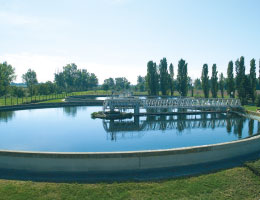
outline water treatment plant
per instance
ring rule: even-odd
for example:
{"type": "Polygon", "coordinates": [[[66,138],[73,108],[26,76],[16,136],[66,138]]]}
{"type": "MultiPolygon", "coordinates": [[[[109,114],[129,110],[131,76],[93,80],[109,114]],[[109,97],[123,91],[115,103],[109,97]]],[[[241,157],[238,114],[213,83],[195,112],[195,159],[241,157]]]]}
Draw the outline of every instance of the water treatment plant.
{"type": "Polygon", "coordinates": [[[208,170],[212,170],[212,166],[201,170],[190,170],[202,165],[213,166],[213,169],[225,167],[220,163],[229,163],[229,166],[237,165],[251,155],[255,155],[259,151],[260,139],[259,133],[260,125],[257,118],[237,112],[233,112],[241,109],[240,101],[236,99],[207,99],[179,98],[151,99],[137,98],[110,98],[103,100],[72,101],[61,104],[37,105],[11,107],[1,111],[0,116],[1,135],[0,142],[0,162],[1,170],[12,170],[20,174],[34,174],[33,177],[39,177],[43,178],[45,173],[50,173],[54,177],[62,172],[62,178],[71,177],[80,174],[90,180],[96,180],[93,174],[105,174],[105,178],[100,180],[128,178],[130,174],[135,173],[130,178],[139,177],[140,179],[177,176],[204,172],[208,170]],[[133,117],[129,119],[95,119],[91,118],[91,113],[108,109],[128,112],[134,110],[133,117]],[[165,171],[174,170],[174,174],[165,171]],[[154,171],[152,176],[147,172],[154,171]],[[183,169],[187,169],[184,173],[183,169]]]}

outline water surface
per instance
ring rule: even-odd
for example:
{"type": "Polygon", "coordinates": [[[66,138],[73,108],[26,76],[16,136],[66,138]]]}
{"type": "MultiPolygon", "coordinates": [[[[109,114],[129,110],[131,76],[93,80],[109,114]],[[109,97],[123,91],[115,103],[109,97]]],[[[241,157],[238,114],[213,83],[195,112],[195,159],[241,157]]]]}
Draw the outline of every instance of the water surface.
{"type": "Polygon", "coordinates": [[[125,151],[148,150],[164,149],[212,144],[231,141],[249,137],[257,133],[260,126],[257,121],[233,115],[219,114],[187,115],[171,116],[153,116],[136,118],[125,120],[111,120],[91,119],[91,113],[101,110],[103,107],[66,107],[64,108],[58,108],[27,110],[8,112],[0,112],[0,150],[7,150],[43,151],[54,152],[104,152],[125,151]]]}

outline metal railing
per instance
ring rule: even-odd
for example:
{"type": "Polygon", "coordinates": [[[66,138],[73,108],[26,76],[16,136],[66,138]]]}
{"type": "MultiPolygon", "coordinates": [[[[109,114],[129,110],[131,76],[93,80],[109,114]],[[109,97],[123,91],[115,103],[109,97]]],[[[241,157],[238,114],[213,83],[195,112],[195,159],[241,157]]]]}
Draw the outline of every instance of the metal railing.
{"type": "Polygon", "coordinates": [[[230,99],[214,98],[181,98],[171,99],[173,98],[165,99],[145,99],[125,98],[118,98],[114,99],[108,99],[104,100],[103,106],[103,110],[110,109],[119,108],[117,109],[132,108],[136,107],[148,109],[155,108],[170,108],[174,109],[179,108],[187,108],[191,109],[202,108],[226,108],[230,107],[233,108],[237,108],[241,107],[241,103],[239,99],[229,98],[230,99]]]}

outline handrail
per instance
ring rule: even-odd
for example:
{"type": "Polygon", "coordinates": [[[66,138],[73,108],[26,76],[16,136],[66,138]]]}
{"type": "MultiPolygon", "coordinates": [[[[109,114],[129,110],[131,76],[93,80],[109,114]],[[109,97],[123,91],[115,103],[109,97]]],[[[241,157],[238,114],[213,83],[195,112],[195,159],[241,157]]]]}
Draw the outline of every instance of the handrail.
{"type": "Polygon", "coordinates": [[[182,98],[170,99],[172,98],[164,99],[141,99],[121,98],[118,98],[114,99],[108,99],[104,100],[103,109],[104,110],[108,108],[132,108],[136,107],[143,108],[198,108],[196,107],[205,108],[215,107],[222,108],[228,108],[226,107],[236,108],[241,107],[241,103],[239,99],[227,98],[228,99],[222,98],[196,98],[198,99],[190,98],[182,98]]]}

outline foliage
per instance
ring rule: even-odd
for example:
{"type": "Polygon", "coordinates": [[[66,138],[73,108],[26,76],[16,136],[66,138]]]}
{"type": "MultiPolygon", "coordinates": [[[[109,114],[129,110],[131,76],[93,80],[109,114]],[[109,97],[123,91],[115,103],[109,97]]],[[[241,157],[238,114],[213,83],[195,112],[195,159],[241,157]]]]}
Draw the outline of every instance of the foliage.
{"type": "Polygon", "coordinates": [[[209,81],[208,70],[208,66],[209,65],[205,64],[203,66],[201,78],[203,93],[204,93],[204,97],[207,98],[209,97],[209,81]]]}
{"type": "Polygon", "coordinates": [[[212,69],[211,85],[211,89],[212,95],[213,98],[217,98],[218,86],[218,80],[217,73],[218,73],[216,64],[213,64],[212,69]]]}
{"type": "Polygon", "coordinates": [[[221,92],[221,98],[224,98],[224,77],[223,73],[220,74],[219,83],[219,88],[221,92]]]}
{"type": "Polygon", "coordinates": [[[115,78],[115,86],[116,90],[120,91],[121,90],[126,90],[130,88],[130,82],[124,77],[117,77],[119,78],[115,78]]]}
{"type": "Polygon", "coordinates": [[[72,63],[67,65],[63,67],[63,71],[61,72],[55,73],[55,82],[58,87],[58,90],[63,91],[69,92],[74,91],[79,91],[90,90],[98,86],[98,80],[95,74],[94,73],[90,73],[85,69],[82,70],[78,68],[76,64],[72,63]]]}
{"type": "Polygon", "coordinates": [[[244,86],[246,86],[246,77],[245,72],[244,57],[242,56],[235,62],[236,68],[236,86],[238,94],[239,99],[240,98],[242,104],[243,106],[246,102],[246,91],[244,86]]]}
{"type": "Polygon", "coordinates": [[[233,72],[233,63],[231,60],[228,64],[227,73],[227,91],[230,97],[234,97],[235,89],[234,75],[233,72]]]}
{"type": "Polygon", "coordinates": [[[152,62],[154,61],[149,61],[147,64],[147,74],[145,78],[146,80],[146,85],[148,92],[149,95],[158,95],[159,89],[159,76],[157,71],[157,67],[156,63],[152,62]]]}
{"type": "Polygon", "coordinates": [[[259,107],[260,107],[260,93],[258,96],[257,94],[256,102],[256,106],[259,107]]]}
{"type": "Polygon", "coordinates": [[[8,92],[9,86],[10,88],[10,84],[14,79],[15,81],[16,76],[15,75],[15,69],[10,65],[6,63],[8,62],[2,62],[4,63],[0,63],[0,96],[6,95],[8,92]]]}
{"type": "Polygon", "coordinates": [[[152,60],[147,63],[147,74],[145,77],[139,76],[137,78],[137,85],[130,85],[130,82],[124,77],[119,77],[115,79],[111,78],[105,79],[102,86],[98,86],[98,79],[94,73],[90,73],[85,69],[78,69],[77,65],[72,63],[64,66],[62,71],[55,73],[55,79],[54,83],[49,81],[45,83],[38,83],[36,75],[36,72],[30,69],[23,75],[23,80],[26,84],[29,90],[19,87],[10,87],[11,83],[15,78],[14,68],[5,62],[0,65],[0,96],[5,95],[20,97],[29,96],[26,94],[35,95],[45,95],[64,92],[63,91],[69,92],[95,90],[99,90],[103,89],[106,93],[110,94],[114,90],[134,90],[140,94],[158,95],[160,90],[161,90],[160,94],[164,95],[169,94],[173,95],[175,88],[181,96],[187,96],[188,91],[191,90],[191,94],[193,97],[193,89],[195,89],[195,97],[200,97],[203,95],[198,91],[202,89],[205,97],[209,98],[209,91],[211,88],[212,97],[217,97],[218,89],[220,89],[222,98],[226,89],[230,97],[235,97],[235,88],[239,97],[243,105],[251,99],[254,104],[256,97],[256,89],[260,89],[259,81],[256,77],[256,66],[255,59],[250,60],[250,73],[246,75],[245,70],[244,57],[240,57],[235,63],[235,68],[236,76],[234,79],[233,68],[233,61],[228,62],[227,78],[225,79],[223,74],[220,74],[218,83],[217,68],[216,63],[212,67],[212,74],[211,79],[209,79],[208,72],[208,68],[207,64],[203,65],[201,80],[197,78],[194,82],[194,87],[192,81],[187,74],[187,64],[182,58],[178,64],[177,77],[174,81],[174,68],[172,63],[170,64],[168,69],[166,58],[162,58],[158,67],[152,60]]]}
{"type": "Polygon", "coordinates": [[[244,83],[245,94],[246,96],[245,97],[244,104],[247,104],[249,99],[251,98],[250,92],[251,90],[250,75],[248,74],[246,75],[245,76],[245,83],[244,81],[245,85],[244,83]]]}
{"type": "Polygon", "coordinates": [[[34,87],[38,82],[36,72],[34,70],[28,69],[28,71],[24,74],[22,76],[23,82],[26,83],[27,86],[30,92],[31,97],[35,92],[34,91],[35,88],[34,87]]]}
{"type": "Polygon", "coordinates": [[[255,90],[256,92],[256,66],[255,59],[252,59],[250,62],[250,70],[249,79],[250,79],[249,83],[250,81],[249,85],[250,83],[249,95],[252,100],[252,102],[255,102],[256,94],[255,90]]]}
{"type": "Polygon", "coordinates": [[[198,90],[202,89],[201,81],[198,77],[197,79],[195,79],[194,83],[194,87],[197,91],[198,90]]]}
{"type": "Polygon", "coordinates": [[[102,86],[103,89],[107,91],[108,90],[114,90],[115,88],[115,83],[114,79],[110,77],[110,78],[104,80],[104,82],[102,86]]]}
{"type": "Polygon", "coordinates": [[[191,78],[191,77],[188,76],[188,82],[187,87],[188,85],[188,90],[192,91],[191,92],[191,96],[193,97],[194,93],[193,95],[194,91],[194,89],[193,82],[191,78]]]}
{"type": "Polygon", "coordinates": [[[88,88],[86,89],[91,89],[89,90],[93,89],[98,86],[98,80],[97,76],[93,73],[91,73],[89,79],[87,83],[88,83],[88,88]]]}
{"type": "Polygon", "coordinates": [[[137,78],[137,83],[136,87],[137,91],[144,92],[145,90],[145,77],[139,76],[137,78]]]}
{"type": "Polygon", "coordinates": [[[178,73],[177,78],[178,92],[179,92],[181,96],[187,96],[188,88],[188,81],[187,66],[187,62],[186,64],[185,60],[181,59],[178,64],[178,73]]]}
{"type": "Polygon", "coordinates": [[[174,67],[172,63],[171,63],[169,67],[170,76],[169,83],[170,87],[169,85],[170,89],[171,95],[172,97],[174,93],[174,67]]]}
{"type": "Polygon", "coordinates": [[[124,77],[118,77],[114,79],[112,78],[105,79],[103,84],[102,87],[103,89],[107,91],[108,90],[113,90],[111,91],[117,90],[117,91],[129,89],[130,87],[130,82],[124,77]]]}
{"type": "Polygon", "coordinates": [[[170,76],[168,72],[168,69],[167,62],[166,58],[163,58],[160,62],[159,68],[160,76],[160,87],[162,95],[167,95],[167,91],[170,85],[169,80],[170,80],[170,76]]]}
{"type": "Polygon", "coordinates": [[[187,84],[188,90],[191,90],[193,85],[193,81],[192,81],[191,77],[188,76],[187,80],[187,84]]]}
{"type": "Polygon", "coordinates": [[[50,81],[45,82],[47,83],[41,83],[36,86],[36,87],[38,94],[43,95],[47,95],[52,94],[56,92],[57,92],[56,87],[56,85],[50,81]]]}
{"type": "Polygon", "coordinates": [[[16,86],[12,86],[10,87],[11,93],[12,96],[19,97],[20,98],[25,96],[25,88],[16,86]]]}

